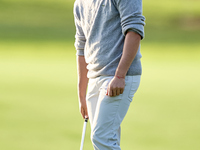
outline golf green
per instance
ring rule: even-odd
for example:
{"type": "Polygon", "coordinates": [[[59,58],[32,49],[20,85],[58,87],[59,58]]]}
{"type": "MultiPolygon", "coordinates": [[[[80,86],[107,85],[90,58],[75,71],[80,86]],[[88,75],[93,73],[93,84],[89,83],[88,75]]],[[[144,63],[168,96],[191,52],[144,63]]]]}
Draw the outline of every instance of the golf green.
{"type": "MultiPolygon", "coordinates": [[[[76,52],[73,45],[75,30],[73,18],[73,0],[59,0],[55,1],[51,0],[1,0],[0,3],[0,149],[3,150],[74,150],[79,149],[83,124],[83,120],[79,112],[78,101],[77,97],[76,52]]],[[[143,3],[144,14],[146,18],[145,35],[145,39],[141,41],[142,63],[143,71],[140,86],[134,98],[127,115],[122,125],[122,137],[121,146],[123,150],[200,150],[199,140],[200,136],[200,112],[199,108],[200,102],[200,68],[200,36],[200,8],[199,10],[200,1],[177,0],[159,1],[154,0],[150,1],[144,0],[143,3]]],[[[84,146],[85,150],[93,150],[90,140],[90,126],[88,123],[84,146]]]]}

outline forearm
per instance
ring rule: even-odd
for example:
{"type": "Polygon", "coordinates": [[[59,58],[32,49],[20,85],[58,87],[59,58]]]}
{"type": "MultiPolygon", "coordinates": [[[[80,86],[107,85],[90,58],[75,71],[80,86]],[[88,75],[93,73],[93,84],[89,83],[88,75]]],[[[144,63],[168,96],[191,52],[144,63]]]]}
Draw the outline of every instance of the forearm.
{"type": "Polygon", "coordinates": [[[130,66],[136,55],[140,44],[141,36],[138,34],[134,32],[130,31],[126,34],[126,35],[124,44],[122,56],[117,69],[115,75],[123,78],[126,76],[127,72],[130,67],[130,66]]]}
{"type": "Polygon", "coordinates": [[[79,101],[84,100],[85,100],[87,87],[88,82],[87,73],[88,72],[87,67],[86,69],[87,63],[86,64],[85,60],[84,56],[77,56],[77,64],[78,80],[78,93],[79,101]]]}

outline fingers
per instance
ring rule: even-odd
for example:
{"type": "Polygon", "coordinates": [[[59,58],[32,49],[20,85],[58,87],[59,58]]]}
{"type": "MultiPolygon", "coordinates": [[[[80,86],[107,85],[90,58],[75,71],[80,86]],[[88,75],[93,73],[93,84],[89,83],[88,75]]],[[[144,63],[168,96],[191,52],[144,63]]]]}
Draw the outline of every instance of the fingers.
{"type": "Polygon", "coordinates": [[[107,91],[106,95],[107,95],[111,97],[117,96],[123,93],[124,89],[122,88],[108,88],[107,91]]]}
{"type": "Polygon", "coordinates": [[[84,117],[85,115],[84,119],[89,119],[88,113],[86,109],[85,113],[84,117]]]}
{"type": "Polygon", "coordinates": [[[110,96],[111,97],[117,96],[123,93],[125,86],[125,79],[122,79],[121,77],[121,79],[114,77],[110,82],[108,86],[106,95],[110,96]]]}
{"type": "Polygon", "coordinates": [[[116,92],[117,97],[118,95],[123,94],[119,91],[121,91],[121,89],[117,89],[116,92]]]}
{"type": "Polygon", "coordinates": [[[120,89],[120,94],[122,94],[124,90],[125,89],[120,89]]]}
{"type": "Polygon", "coordinates": [[[111,96],[113,95],[112,90],[109,89],[111,88],[107,88],[107,92],[106,95],[111,96]]]}
{"type": "Polygon", "coordinates": [[[81,114],[83,118],[83,119],[87,119],[85,118],[89,119],[88,112],[87,113],[87,108],[83,108],[82,106],[81,110],[81,114]]]}
{"type": "Polygon", "coordinates": [[[112,95],[113,97],[116,96],[116,92],[117,94],[116,89],[113,89],[112,91],[112,95]]]}
{"type": "Polygon", "coordinates": [[[84,109],[81,109],[81,114],[84,119],[85,113],[84,109]]]}

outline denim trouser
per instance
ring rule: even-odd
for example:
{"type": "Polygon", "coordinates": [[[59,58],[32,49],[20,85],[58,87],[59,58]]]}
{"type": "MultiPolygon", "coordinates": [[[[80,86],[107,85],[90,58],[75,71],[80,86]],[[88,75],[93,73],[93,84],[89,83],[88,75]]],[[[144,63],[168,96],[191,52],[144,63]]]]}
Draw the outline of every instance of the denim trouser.
{"type": "Polygon", "coordinates": [[[91,125],[91,139],[95,150],[120,150],[120,125],[126,114],[133,97],[139,86],[140,82],[140,75],[135,75],[137,76],[126,76],[125,81],[125,88],[123,93],[118,96],[112,97],[110,97],[106,95],[107,87],[113,76],[103,76],[92,79],[89,79],[87,97],[87,105],[90,123],[91,125]]]}

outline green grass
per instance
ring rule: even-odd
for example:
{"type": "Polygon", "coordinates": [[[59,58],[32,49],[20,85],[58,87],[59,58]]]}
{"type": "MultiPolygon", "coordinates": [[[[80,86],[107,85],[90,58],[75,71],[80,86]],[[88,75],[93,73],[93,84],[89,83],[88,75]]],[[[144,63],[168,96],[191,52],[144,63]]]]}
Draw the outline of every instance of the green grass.
{"type": "MultiPolygon", "coordinates": [[[[0,118],[1,122],[0,127],[0,133],[1,149],[8,150],[12,149],[19,150],[35,149],[39,150],[48,149],[79,149],[83,121],[78,110],[78,102],[76,94],[76,76],[75,51],[73,47],[73,43],[56,43],[27,43],[22,45],[15,43],[10,44],[10,46],[6,43],[1,43],[1,47],[6,47],[8,51],[2,51],[0,57],[0,66],[1,70],[0,75],[0,89],[1,93],[0,98],[0,118]]],[[[172,49],[168,50],[170,45],[164,47],[158,44],[146,44],[142,44],[143,58],[143,73],[141,85],[138,92],[135,97],[128,114],[125,119],[122,125],[122,147],[124,150],[133,149],[143,150],[148,149],[152,150],[159,149],[181,150],[194,149],[199,149],[198,141],[200,133],[199,118],[199,103],[200,95],[198,91],[200,83],[200,72],[197,68],[200,66],[199,51],[194,51],[191,53],[188,49],[190,45],[179,46],[183,54],[179,56],[180,52],[172,49]],[[163,51],[160,51],[161,47],[163,51]]],[[[85,149],[92,149],[89,137],[89,129],[88,127],[85,144],[85,149]]],[[[193,47],[199,49],[199,44],[193,47]]],[[[175,50],[178,45],[173,45],[175,50]]]]}
{"type": "MultiPolygon", "coordinates": [[[[122,143],[124,145],[128,145],[134,143],[130,146],[134,149],[144,150],[147,149],[153,150],[157,149],[176,150],[185,150],[192,149],[196,150],[200,148],[197,140],[200,134],[199,119],[200,112],[198,107],[199,103],[200,95],[198,91],[200,83],[199,75],[200,75],[199,65],[200,51],[194,51],[191,53],[187,51],[190,45],[178,46],[182,50],[180,51],[169,50],[171,45],[164,47],[160,45],[143,44],[143,73],[141,85],[125,121],[123,125],[125,132],[123,137],[124,139],[122,143]],[[158,50],[162,48],[163,52],[158,50]],[[181,51],[183,55],[179,55],[181,51]]],[[[200,46],[194,46],[198,50],[200,46]]],[[[129,148],[124,146],[124,150],[129,148]]]]}
{"type": "Polygon", "coordinates": [[[73,146],[78,149],[78,143],[75,147],[76,140],[79,141],[79,136],[82,126],[79,125],[82,121],[78,112],[78,103],[76,95],[76,67],[74,59],[75,57],[75,51],[73,47],[71,47],[71,52],[64,50],[70,47],[65,43],[42,44],[25,44],[21,46],[17,44],[12,43],[19,48],[8,46],[6,42],[5,46],[10,50],[1,52],[1,59],[0,63],[1,69],[0,78],[0,89],[1,93],[0,98],[0,105],[1,109],[0,118],[1,122],[0,127],[0,133],[1,149],[13,149],[17,150],[28,149],[67,149],[68,146],[73,146]],[[37,45],[36,48],[29,48],[34,47],[37,45]],[[59,47],[57,51],[55,49],[59,47]]]}
{"type": "MultiPolygon", "coordinates": [[[[83,124],[83,121],[79,113],[76,86],[77,82],[75,52],[73,45],[75,31],[72,12],[73,1],[54,0],[0,0],[0,150],[53,150],[57,149],[62,150],[72,150],[79,149],[83,124]]],[[[200,16],[199,1],[191,0],[170,0],[165,2],[157,1],[148,1],[143,1],[144,9],[144,14],[146,17],[145,38],[142,42],[142,57],[143,73],[140,87],[134,98],[129,111],[122,125],[122,139],[121,144],[123,150],[196,150],[200,149],[199,139],[200,137],[200,113],[199,108],[200,90],[200,72],[199,68],[200,64],[200,22],[199,20],[200,16]]],[[[90,127],[88,126],[85,142],[84,149],[88,150],[92,150],[92,146],[90,140],[90,127]]]]}
{"type": "Polygon", "coordinates": [[[0,40],[7,41],[13,40],[34,41],[47,41],[54,40],[52,41],[64,40],[62,41],[69,40],[73,40],[75,30],[74,26],[73,17],[73,11],[72,7],[73,5],[72,1],[40,1],[28,0],[30,1],[20,0],[14,1],[0,1],[0,13],[0,40]]]}

